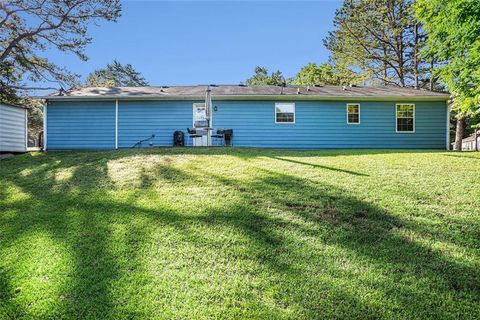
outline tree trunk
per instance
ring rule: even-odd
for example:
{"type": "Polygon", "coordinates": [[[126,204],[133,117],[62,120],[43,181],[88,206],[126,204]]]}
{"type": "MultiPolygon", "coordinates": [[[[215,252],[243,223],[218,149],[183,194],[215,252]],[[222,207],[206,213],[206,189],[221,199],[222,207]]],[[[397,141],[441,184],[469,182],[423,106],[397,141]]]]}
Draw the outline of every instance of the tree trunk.
{"type": "Polygon", "coordinates": [[[406,85],[405,76],[407,72],[405,69],[405,51],[404,42],[405,42],[404,38],[405,26],[401,22],[401,20],[404,16],[404,10],[401,0],[398,7],[398,21],[395,22],[395,29],[397,29],[398,35],[396,38],[398,51],[397,56],[398,54],[398,64],[400,75],[399,73],[400,86],[405,87],[406,85]]]}
{"type": "Polygon", "coordinates": [[[430,85],[429,87],[430,91],[433,91],[434,87],[434,73],[433,75],[434,67],[434,62],[433,57],[430,62],[430,85]]]}
{"type": "Polygon", "coordinates": [[[418,63],[419,65],[418,49],[419,37],[419,33],[418,35],[419,28],[418,24],[415,24],[414,29],[414,78],[414,85],[415,89],[419,89],[419,70],[418,63]]]}
{"type": "Polygon", "coordinates": [[[478,131],[475,129],[474,137],[475,141],[474,139],[475,143],[475,151],[479,151],[478,136],[478,134],[480,131],[478,131]]]}
{"type": "Polygon", "coordinates": [[[456,151],[462,151],[462,143],[465,127],[465,118],[462,117],[457,119],[456,128],[455,142],[454,149],[456,151]]]}
{"type": "Polygon", "coordinates": [[[400,35],[397,40],[397,46],[398,54],[397,52],[398,61],[399,77],[400,85],[401,87],[405,87],[405,79],[404,60],[404,56],[403,39],[402,35],[400,35]]]}
{"type": "Polygon", "coordinates": [[[386,86],[387,86],[388,69],[388,65],[387,64],[386,59],[388,59],[387,54],[387,49],[384,43],[383,46],[383,60],[384,58],[383,67],[383,77],[384,77],[383,81],[383,85],[386,86]]]}

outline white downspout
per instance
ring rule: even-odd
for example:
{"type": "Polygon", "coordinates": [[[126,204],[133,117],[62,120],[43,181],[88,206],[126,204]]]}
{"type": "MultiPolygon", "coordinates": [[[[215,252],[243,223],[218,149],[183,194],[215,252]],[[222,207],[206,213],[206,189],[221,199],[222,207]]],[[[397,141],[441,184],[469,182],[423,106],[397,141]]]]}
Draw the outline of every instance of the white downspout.
{"type": "Polygon", "coordinates": [[[115,102],[115,149],[118,149],[118,99],[116,99],[115,102]]]}
{"type": "Polygon", "coordinates": [[[210,85],[207,86],[205,97],[205,103],[207,119],[208,123],[207,134],[207,146],[211,146],[211,135],[213,128],[212,124],[213,120],[212,113],[211,91],[210,85]]]}
{"type": "Polygon", "coordinates": [[[47,151],[47,109],[48,101],[46,101],[44,106],[43,115],[43,133],[44,131],[43,138],[43,150],[46,151],[47,151]]]}
{"type": "Polygon", "coordinates": [[[449,151],[450,149],[450,107],[447,101],[446,105],[447,109],[446,130],[447,130],[446,135],[446,150],[449,151]]]}
{"type": "Polygon", "coordinates": [[[26,107],[25,110],[25,153],[28,149],[28,111],[26,107]]]}

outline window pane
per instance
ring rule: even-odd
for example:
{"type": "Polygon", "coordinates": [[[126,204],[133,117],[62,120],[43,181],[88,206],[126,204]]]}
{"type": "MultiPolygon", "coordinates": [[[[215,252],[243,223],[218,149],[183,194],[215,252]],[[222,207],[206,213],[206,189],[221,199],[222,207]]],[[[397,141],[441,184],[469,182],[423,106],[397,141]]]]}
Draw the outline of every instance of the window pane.
{"type": "Polygon", "coordinates": [[[413,125],[414,121],[413,118],[401,118],[397,119],[397,131],[408,132],[413,132],[413,125]]]}
{"type": "Polygon", "coordinates": [[[294,114],[292,113],[277,113],[276,116],[276,121],[279,122],[294,122],[294,114]]]}
{"type": "Polygon", "coordinates": [[[348,107],[348,112],[349,114],[353,113],[357,113],[358,115],[359,111],[359,105],[353,104],[349,104],[348,107]]]}
{"type": "Polygon", "coordinates": [[[414,115],[414,106],[410,104],[400,104],[402,105],[397,105],[397,117],[413,117],[414,115]]]}
{"type": "Polygon", "coordinates": [[[412,104],[399,104],[396,106],[397,124],[397,131],[400,132],[414,132],[414,105],[412,104]]]}
{"type": "Polygon", "coordinates": [[[360,112],[360,108],[359,104],[347,104],[347,123],[357,123],[361,122],[359,121],[360,115],[359,117],[360,112]]]}
{"type": "Polygon", "coordinates": [[[348,122],[351,123],[359,123],[359,115],[357,114],[349,114],[348,117],[348,122]]]}
{"type": "Polygon", "coordinates": [[[276,112],[279,113],[294,113],[294,105],[292,104],[276,104],[276,112]]]}
{"type": "Polygon", "coordinates": [[[276,122],[279,123],[294,123],[295,121],[295,104],[291,103],[276,103],[275,106],[275,112],[276,122]]]}

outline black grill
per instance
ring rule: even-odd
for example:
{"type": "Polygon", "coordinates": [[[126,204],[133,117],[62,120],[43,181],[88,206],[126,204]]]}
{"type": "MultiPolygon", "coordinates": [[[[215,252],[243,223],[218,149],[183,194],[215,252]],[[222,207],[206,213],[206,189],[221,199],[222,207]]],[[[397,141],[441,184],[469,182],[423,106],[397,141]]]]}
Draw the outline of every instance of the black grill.
{"type": "Polygon", "coordinates": [[[179,147],[183,147],[185,145],[184,142],[184,133],[181,131],[175,131],[173,135],[173,146],[179,147]]]}

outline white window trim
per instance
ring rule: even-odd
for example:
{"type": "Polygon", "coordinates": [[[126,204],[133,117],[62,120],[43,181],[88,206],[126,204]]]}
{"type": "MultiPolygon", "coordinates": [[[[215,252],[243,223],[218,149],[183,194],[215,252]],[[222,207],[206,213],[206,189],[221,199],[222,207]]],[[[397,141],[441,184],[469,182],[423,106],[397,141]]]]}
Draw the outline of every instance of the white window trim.
{"type": "Polygon", "coordinates": [[[275,125],[276,124],[286,124],[284,125],[295,124],[296,122],[296,107],[295,103],[286,103],[280,102],[282,103],[275,103],[274,114],[275,125]],[[276,118],[277,111],[276,113],[277,107],[277,105],[293,105],[293,122],[277,122],[277,116],[276,118]]]}
{"type": "Polygon", "coordinates": [[[396,133],[403,134],[410,134],[415,133],[416,129],[416,105],[413,103],[397,103],[395,106],[395,125],[396,133]],[[398,115],[397,110],[399,105],[413,105],[413,131],[398,131],[398,115]]]}
{"type": "Polygon", "coordinates": [[[352,125],[359,125],[361,122],[361,105],[358,103],[347,103],[346,106],[346,118],[347,124],[352,125]],[[348,114],[349,116],[348,110],[348,106],[350,105],[357,105],[358,107],[358,111],[359,121],[357,122],[349,122],[349,119],[348,114]]]}

